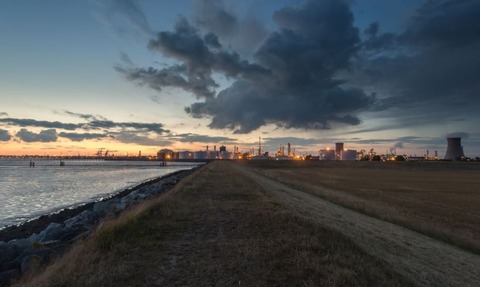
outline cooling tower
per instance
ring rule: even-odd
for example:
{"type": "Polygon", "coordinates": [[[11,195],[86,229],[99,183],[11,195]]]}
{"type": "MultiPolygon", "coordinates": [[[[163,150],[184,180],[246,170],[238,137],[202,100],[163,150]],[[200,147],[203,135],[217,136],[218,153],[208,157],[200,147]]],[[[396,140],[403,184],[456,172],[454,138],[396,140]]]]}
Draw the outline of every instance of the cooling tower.
{"type": "Polygon", "coordinates": [[[461,138],[459,137],[450,137],[452,138],[447,138],[447,149],[444,160],[456,160],[461,158],[464,156],[463,149],[463,148],[461,144],[461,138]]]}

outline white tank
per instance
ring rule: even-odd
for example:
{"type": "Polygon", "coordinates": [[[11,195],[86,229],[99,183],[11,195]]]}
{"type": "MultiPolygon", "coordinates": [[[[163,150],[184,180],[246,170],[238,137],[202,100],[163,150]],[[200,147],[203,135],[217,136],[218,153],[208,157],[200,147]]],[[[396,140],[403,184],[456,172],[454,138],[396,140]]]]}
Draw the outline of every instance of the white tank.
{"type": "Polygon", "coordinates": [[[204,151],[198,151],[193,153],[193,158],[196,159],[206,159],[206,152],[204,151]]]}
{"type": "Polygon", "coordinates": [[[319,160],[335,160],[335,150],[333,149],[328,149],[324,150],[320,150],[319,160]]]}
{"type": "Polygon", "coordinates": [[[178,152],[178,159],[182,160],[183,159],[193,159],[193,153],[189,151],[180,151],[182,152],[178,152]]]}

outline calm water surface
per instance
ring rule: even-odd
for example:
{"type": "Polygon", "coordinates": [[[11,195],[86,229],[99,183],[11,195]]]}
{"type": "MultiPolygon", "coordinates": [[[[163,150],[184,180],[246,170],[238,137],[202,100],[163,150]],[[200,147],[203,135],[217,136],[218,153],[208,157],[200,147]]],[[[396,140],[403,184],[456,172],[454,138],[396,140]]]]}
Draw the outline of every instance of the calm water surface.
{"type": "Polygon", "coordinates": [[[55,212],[67,207],[71,207],[84,203],[99,200],[136,184],[180,170],[190,169],[196,166],[196,163],[172,163],[168,166],[164,167],[159,166],[159,162],[133,161],[65,161],[65,166],[60,166],[60,161],[48,160],[35,160],[35,168],[29,168],[29,160],[20,160],[0,159],[0,228],[29,220],[44,214],[55,212]]]}

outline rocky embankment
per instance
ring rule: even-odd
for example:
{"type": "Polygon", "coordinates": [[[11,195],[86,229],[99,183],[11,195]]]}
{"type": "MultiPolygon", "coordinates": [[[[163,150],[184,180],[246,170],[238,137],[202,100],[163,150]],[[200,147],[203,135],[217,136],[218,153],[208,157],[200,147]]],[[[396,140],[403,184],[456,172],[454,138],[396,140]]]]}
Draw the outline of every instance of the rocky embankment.
{"type": "Polygon", "coordinates": [[[138,203],[155,197],[169,190],[182,178],[189,174],[192,170],[177,172],[158,179],[155,179],[125,190],[110,198],[97,202],[84,205],[74,209],[68,209],[58,213],[44,216],[19,226],[12,226],[0,231],[0,286],[7,286],[11,280],[44,264],[61,254],[70,245],[80,239],[84,238],[93,232],[93,230],[107,218],[115,217],[124,210],[138,203]]]}

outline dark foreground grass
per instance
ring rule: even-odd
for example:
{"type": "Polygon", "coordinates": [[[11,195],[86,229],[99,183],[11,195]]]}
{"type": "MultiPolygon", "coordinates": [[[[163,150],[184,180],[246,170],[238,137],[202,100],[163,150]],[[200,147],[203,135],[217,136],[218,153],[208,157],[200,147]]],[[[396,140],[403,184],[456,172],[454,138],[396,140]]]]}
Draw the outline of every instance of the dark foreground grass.
{"type": "Polygon", "coordinates": [[[299,217],[262,192],[260,187],[237,174],[221,162],[213,162],[180,182],[174,191],[161,198],[134,209],[117,220],[105,224],[95,235],[76,246],[42,273],[22,280],[19,285],[36,286],[261,286],[410,286],[409,282],[391,270],[380,261],[364,253],[351,241],[337,233],[313,224],[299,217]]]}

